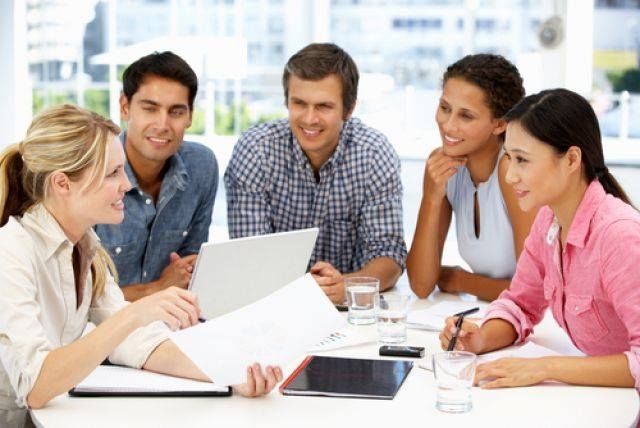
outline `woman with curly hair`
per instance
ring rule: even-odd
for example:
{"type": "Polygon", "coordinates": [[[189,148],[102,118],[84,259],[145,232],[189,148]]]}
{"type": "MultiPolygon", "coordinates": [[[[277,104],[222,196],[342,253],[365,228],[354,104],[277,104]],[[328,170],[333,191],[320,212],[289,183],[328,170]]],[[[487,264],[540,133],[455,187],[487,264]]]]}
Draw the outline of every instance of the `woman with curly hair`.
{"type": "MultiPolygon", "coordinates": [[[[505,358],[479,365],[476,370],[475,382],[485,389],[533,385],[549,380],[578,385],[640,388],[640,291],[638,276],[640,260],[640,213],[632,206],[628,197],[605,164],[598,120],[588,101],[578,94],[565,89],[552,89],[528,96],[505,116],[508,122],[505,149],[509,162],[506,179],[517,195],[519,205],[523,210],[539,212],[528,236],[509,289],[490,305],[481,327],[472,322],[462,322],[454,349],[481,354],[524,342],[530,337],[548,309],[572,342],[586,356],[550,356],[539,358],[505,358]]],[[[447,349],[455,331],[456,317],[450,317],[439,337],[443,349],[447,349]]]]}
{"type": "Polygon", "coordinates": [[[441,291],[456,293],[461,292],[472,294],[489,301],[494,300],[508,286],[515,271],[516,262],[536,213],[525,213],[518,207],[514,192],[505,185],[506,162],[502,146],[506,125],[503,116],[525,95],[521,77],[516,67],[500,55],[479,54],[467,56],[449,66],[443,76],[443,89],[435,117],[443,144],[431,153],[426,163],[423,184],[423,194],[414,237],[407,261],[407,267],[411,288],[420,297],[428,297],[437,283],[441,291]],[[472,271],[441,265],[442,252],[451,221],[454,212],[459,252],[472,271]]]}

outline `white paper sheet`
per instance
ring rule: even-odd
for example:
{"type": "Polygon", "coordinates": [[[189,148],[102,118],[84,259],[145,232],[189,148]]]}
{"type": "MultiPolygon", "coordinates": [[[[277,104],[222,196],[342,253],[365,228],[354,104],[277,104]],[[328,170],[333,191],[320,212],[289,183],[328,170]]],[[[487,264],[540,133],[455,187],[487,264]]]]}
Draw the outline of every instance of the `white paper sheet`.
{"type": "MultiPolygon", "coordinates": [[[[556,356],[569,355],[573,356],[584,355],[578,351],[567,354],[561,353],[546,347],[542,346],[531,341],[527,341],[524,345],[515,345],[499,350],[480,355],[478,355],[477,360],[478,364],[486,363],[503,358],[537,358],[549,356],[556,356]]],[[[423,360],[418,363],[419,367],[427,370],[432,371],[432,355],[429,355],[423,360]]]]}
{"type": "Polygon", "coordinates": [[[267,365],[283,365],[305,353],[305,351],[332,333],[343,329],[346,322],[317,284],[309,273],[271,294],[250,305],[193,327],[173,333],[171,338],[183,352],[210,378],[217,384],[230,385],[246,382],[246,367],[258,361],[263,367],[267,365]]]}
{"type": "Polygon", "coordinates": [[[226,390],[226,386],[215,385],[211,383],[169,376],[148,371],[118,366],[98,366],[95,370],[88,375],[84,380],[77,385],[78,389],[93,391],[159,392],[180,391],[222,391],[226,390]]]}
{"type": "Polygon", "coordinates": [[[479,311],[469,316],[469,318],[483,318],[485,314],[488,305],[485,303],[457,301],[444,301],[425,309],[409,312],[407,319],[407,324],[409,328],[423,329],[431,331],[440,331],[444,328],[446,318],[460,312],[476,307],[480,307],[479,311]]]}
{"type": "Polygon", "coordinates": [[[309,348],[307,352],[320,352],[338,349],[352,346],[356,346],[368,343],[377,342],[378,340],[378,335],[377,330],[371,329],[364,329],[350,325],[339,331],[334,332],[309,348]]]}

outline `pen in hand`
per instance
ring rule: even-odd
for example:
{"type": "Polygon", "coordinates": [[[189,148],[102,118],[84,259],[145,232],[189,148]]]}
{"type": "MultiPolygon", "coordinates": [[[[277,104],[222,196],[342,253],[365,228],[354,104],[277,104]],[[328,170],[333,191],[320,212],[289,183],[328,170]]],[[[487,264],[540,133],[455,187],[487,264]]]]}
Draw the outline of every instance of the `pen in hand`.
{"type": "Polygon", "coordinates": [[[447,351],[453,351],[455,347],[456,341],[461,329],[464,318],[467,315],[469,315],[479,311],[479,307],[475,307],[473,308],[456,314],[453,316],[458,316],[455,326],[455,330],[452,336],[448,346],[447,351]]]}

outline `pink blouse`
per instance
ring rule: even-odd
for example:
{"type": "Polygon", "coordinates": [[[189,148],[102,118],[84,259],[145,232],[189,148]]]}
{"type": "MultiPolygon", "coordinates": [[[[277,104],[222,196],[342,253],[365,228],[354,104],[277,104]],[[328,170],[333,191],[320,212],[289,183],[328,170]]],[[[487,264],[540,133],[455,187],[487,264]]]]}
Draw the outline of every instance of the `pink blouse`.
{"type": "Polygon", "coordinates": [[[500,318],[512,323],[518,335],[517,342],[523,342],[542,318],[545,310],[549,307],[555,319],[578,348],[588,355],[597,356],[625,353],[636,388],[640,388],[640,213],[624,202],[606,193],[598,181],[594,180],[589,186],[577,210],[569,231],[566,244],[561,255],[558,228],[551,208],[543,207],[538,214],[527,239],[510,286],[490,305],[485,319],[500,318]]]}

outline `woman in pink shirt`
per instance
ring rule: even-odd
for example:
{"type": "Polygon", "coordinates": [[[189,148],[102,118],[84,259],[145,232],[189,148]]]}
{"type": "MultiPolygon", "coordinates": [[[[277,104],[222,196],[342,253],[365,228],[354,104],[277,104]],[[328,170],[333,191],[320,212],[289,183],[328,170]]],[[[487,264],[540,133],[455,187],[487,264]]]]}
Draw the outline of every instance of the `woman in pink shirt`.
{"type": "MultiPolygon", "coordinates": [[[[558,323],[586,357],[548,357],[532,359],[508,358],[477,366],[476,380],[484,388],[493,388],[532,385],[549,379],[577,385],[640,387],[640,281],[637,276],[640,263],[640,214],[630,204],[629,199],[605,166],[598,121],[589,103],[579,95],[564,89],[553,89],[527,97],[507,114],[506,153],[510,160],[506,178],[518,197],[519,205],[525,211],[540,208],[519,260],[510,286],[490,306],[482,327],[464,322],[455,348],[480,354],[525,341],[548,307],[558,323]]],[[[455,329],[455,318],[450,318],[440,336],[442,347],[446,348],[455,329]]]]}

